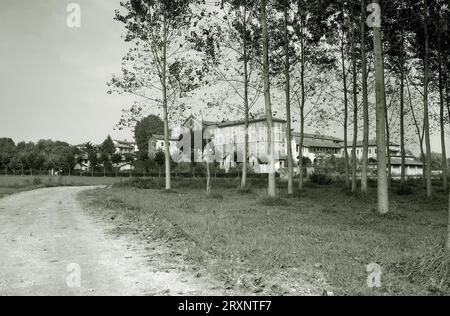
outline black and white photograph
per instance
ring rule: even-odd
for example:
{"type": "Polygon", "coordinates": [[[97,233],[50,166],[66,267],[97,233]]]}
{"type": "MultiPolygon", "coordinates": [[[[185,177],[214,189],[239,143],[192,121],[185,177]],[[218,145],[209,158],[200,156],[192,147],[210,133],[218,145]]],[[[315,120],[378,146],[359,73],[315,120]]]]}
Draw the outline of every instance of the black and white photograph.
{"type": "Polygon", "coordinates": [[[448,0],[0,0],[0,296],[151,296],[168,311],[197,313],[276,312],[304,296],[450,296],[450,35],[450,5],[448,0]]]}

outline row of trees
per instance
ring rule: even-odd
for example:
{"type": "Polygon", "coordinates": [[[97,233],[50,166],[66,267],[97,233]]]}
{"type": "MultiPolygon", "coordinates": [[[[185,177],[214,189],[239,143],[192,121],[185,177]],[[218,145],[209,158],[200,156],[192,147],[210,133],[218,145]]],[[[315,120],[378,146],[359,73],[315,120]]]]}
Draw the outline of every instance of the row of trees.
{"type": "Polygon", "coordinates": [[[23,174],[24,170],[28,170],[31,175],[35,169],[41,172],[49,170],[65,170],[72,171],[77,162],[76,158],[79,154],[79,150],[65,142],[46,140],[41,140],[36,143],[32,142],[20,142],[16,145],[12,139],[8,138],[0,138],[0,167],[7,175],[9,170],[14,171],[18,170],[23,174]]]}
{"type": "MultiPolygon", "coordinates": [[[[360,190],[367,194],[367,164],[369,137],[376,134],[377,148],[386,148],[395,136],[400,140],[402,157],[402,182],[405,181],[405,142],[410,141],[418,143],[424,158],[427,195],[431,196],[431,123],[438,121],[442,140],[442,157],[445,186],[447,177],[444,135],[450,109],[448,101],[449,72],[448,32],[449,8],[445,0],[393,1],[339,0],[322,1],[298,0],[223,0],[219,2],[200,1],[146,0],[130,0],[122,3],[123,11],[117,11],[116,19],[124,23],[127,30],[125,40],[134,44],[123,60],[122,75],[114,76],[109,85],[112,91],[139,96],[143,102],[132,105],[128,119],[132,120],[148,106],[162,109],[164,126],[166,165],[166,189],[170,188],[169,141],[169,123],[182,117],[192,96],[207,95],[205,110],[221,107],[227,114],[234,110],[243,118],[247,128],[250,112],[265,112],[268,126],[268,157],[273,157],[271,128],[273,115],[281,113],[288,122],[286,137],[291,140],[291,129],[296,122],[300,131],[300,149],[308,121],[325,127],[338,122],[343,128],[345,144],[344,152],[347,157],[348,135],[352,126],[353,146],[352,156],[345,159],[346,183],[353,191],[360,190]],[[364,145],[360,189],[356,180],[356,142],[361,132],[364,145]],[[432,113],[437,106],[439,113],[432,113]]],[[[378,211],[385,214],[389,210],[388,191],[390,157],[387,150],[378,150],[378,211]]],[[[268,177],[268,196],[275,196],[277,191],[273,167],[275,162],[270,158],[271,171],[268,177]]],[[[293,194],[293,167],[292,154],[288,151],[289,194],[293,194]]],[[[245,155],[241,186],[246,186],[247,160],[245,155]]],[[[299,172],[299,190],[303,189],[303,173],[299,172]]],[[[248,140],[246,136],[245,146],[247,154],[248,140]]],[[[302,158],[298,166],[302,170],[302,158]]]]}
{"type": "Polygon", "coordinates": [[[117,153],[114,143],[109,135],[101,145],[96,146],[89,142],[81,146],[72,146],[65,142],[48,140],[41,140],[36,143],[32,142],[20,142],[16,144],[11,138],[0,138],[0,168],[6,174],[11,171],[15,173],[18,171],[23,175],[26,169],[31,176],[35,170],[41,173],[51,171],[61,171],[70,175],[77,164],[81,173],[87,166],[93,174],[96,169],[101,169],[105,172],[113,170],[117,172],[117,168],[124,163],[128,163],[132,165],[136,159],[135,155],[131,153],[122,155],[117,153]]]}

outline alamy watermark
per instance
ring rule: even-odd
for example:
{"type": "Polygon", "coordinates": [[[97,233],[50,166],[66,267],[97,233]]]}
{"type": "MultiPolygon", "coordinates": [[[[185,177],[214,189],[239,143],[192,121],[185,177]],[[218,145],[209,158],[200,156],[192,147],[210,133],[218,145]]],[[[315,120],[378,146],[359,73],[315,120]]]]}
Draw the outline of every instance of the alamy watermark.
{"type": "Polygon", "coordinates": [[[79,264],[75,263],[71,263],[66,267],[66,271],[69,273],[66,278],[66,285],[70,288],[77,288],[81,287],[81,268],[79,264]]]}
{"type": "Polygon", "coordinates": [[[69,28],[80,28],[81,26],[81,6],[77,3],[69,3],[66,8],[67,13],[69,13],[66,19],[66,23],[69,28]]]}
{"type": "Polygon", "coordinates": [[[371,263],[366,266],[366,271],[369,273],[367,279],[367,286],[370,288],[380,288],[381,286],[381,282],[382,270],[380,265],[376,263],[371,263]]]}
{"type": "Polygon", "coordinates": [[[375,27],[380,28],[381,26],[381,8],[379,4],[375,3],[372,3],[367,6],[367,11],[370,12],[371,12],[367,18],[366,23],[369,27],[375,27]]]}

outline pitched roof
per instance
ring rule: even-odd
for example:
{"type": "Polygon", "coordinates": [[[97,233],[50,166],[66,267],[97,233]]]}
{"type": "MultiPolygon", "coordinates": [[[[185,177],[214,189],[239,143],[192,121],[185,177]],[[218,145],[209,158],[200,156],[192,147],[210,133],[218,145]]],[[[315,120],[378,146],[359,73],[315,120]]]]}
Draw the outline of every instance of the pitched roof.
{"type": "MultiPolygon", "coordinates": [[[[341,144],[343,140],[333,136],[327,135],[314,134],[304,133],[303,144],[304,147],[319,147],[326,148],[339,149],[341,148],[341,144]]],[[[296,142],[299,143],[300,133],[296,132],[293,132],[292,135],[296,138],[296,142]]]]}
{"type": "MultiPolygon", "coordinates": [[[[317,134],[305,133],[304,134],[304,139],[309,138],[317,139],[321,139],[330,140],[338,142],[343,142],[343,140],[334,136],[327,135],[323,134],[315,133],[317,134]]],[[[300,133],[296,132],[291,132],[292,136],[296,137],[300,137],[300,133]]]]}
{"type": "Polygon", "coordinates": [[[133,146],[137,144],[134,142],[124,141],[118,140],[114,140],[112,141],[118,144],[129,146],[133,146]]]}
{"type": "MultiPolygon", "coordinates": [[[[377,142],[376,139],[370,139],[368,143],[369,146],[377,146],[377,142]]],[[[359,147],[363,147],[363,142],[364,141],[360,140],[356,142],[356,146],[359,147]]],[[[393,142],[390,142],[390,146],[399,146],[399,145],[393,142]]],[[[353,145],[353,142],[351,141],[347,143],[349,147],[353,145]]]]}
{"type": "MultiPolygon", "coordinates": [[[[234,121],[226,121],[218,123],[217,125],[220,129],[220,127],[225,127],[239,125],[243,125],[245,124],[245,120],[236,120],[234,121]]],[[[249,119],[248,123],[253,123],[266,121],[266,116],[261,116],[261,117],[249,119]]],[[[286,123],[286,120],[274,117],[273,116],[273,121],[275,122],[286,123]]]]}
{"type": "Polygon", "coordinates": [[[341,148],[341,144],[333,141],[332,140],[316,138],[304,138],[303,145],[305,147],[317,147],[326,148],[339,149],[341,148]]]}
{"type": "MultiPolygon", "coordinates": [[[[405,166],[423,166],[423,163],[420,161],[416,159],[407,158],[406,160],[405,158],[405,166]]],[[[401,165],[401,157],[391,157],[391,165],[401,165]]],[[[374,165],[376,164],[376,160],[375,159],[371,159],[372,162],[369,162],[369,164],[374,165]]]]}
{"type": "MultiPolygon", "coordinates": [[[[155,134],[151,136],[153,137],[152,138],[156,139],[157,140],[163,140],[165,139],[164,135],[161,135],[155,134]]],[[[170,137],[169,136],[169,141],[176,141],[180,140],[178,138],[170,137]]]]}
{"type": "MultiPolygon", "coordinates": [[[[423,163],[420,161],[413,159],[405,159],[405,164],[406,166],[410,165],[419,166],[423,166],[423,163]]],[[[401,165],[401,157],[391,157],[391,165],[401,165]]]]}

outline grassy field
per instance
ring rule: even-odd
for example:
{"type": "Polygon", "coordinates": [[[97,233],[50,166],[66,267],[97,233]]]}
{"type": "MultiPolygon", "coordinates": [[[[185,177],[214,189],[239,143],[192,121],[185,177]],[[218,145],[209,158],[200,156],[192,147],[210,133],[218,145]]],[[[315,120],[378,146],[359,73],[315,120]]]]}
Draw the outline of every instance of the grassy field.
{"type": "Polygon", "coordinates": [[[111,185],[125,180],[122,178],[89,177],[67,176],[60,177],[42,176],[10,176],[0,175],[0,198],[12,194],[24,191],[36,189],[44,187],[63,186],[75,186],[98,185],[111,185]]]}
{"type": "Polygon", "coordinates": [[[208,197],[202,190],[203,180],[183,179],[174,183],[175,189],[169,192],[161,190],[162,183],[157,180],[135,180],[133,185],[118,185],[111,188],[93,191],[86,203],[104,210],[106,218],[114,218],[124,232],[138,232],[145,236],[182,240],[186,241],[176,246],[186,258],[192,262],[203,265],[230,285],[253,293],[294,295],[304,293],[305,284],[316,294],[320,294],[325,290],[340,295],[353,295],[448,294],[450,264],[448,258],[440,250],[445,234],[447,218],[447,194],[437,187],[432,199],[426,198],[424,191],[419,184],[411,184],[412,195],[399,195],[395,185],[390,195],[392,211],[384,217],[376,213],[376,193],[373,187],[368,196],[352,195],[338,185],[326,186],[308,185],[305,191],[292,197],[282,196],[278,199],[266,199],[263,186],[247,192],[236,190],[237,180],[217,180],[213,185],[214,192],[208,197]],[[365,268],[371,263],[377,263],[382,267],[381,288],[371,288],[367,286],[368,273],[365,268]]]}

